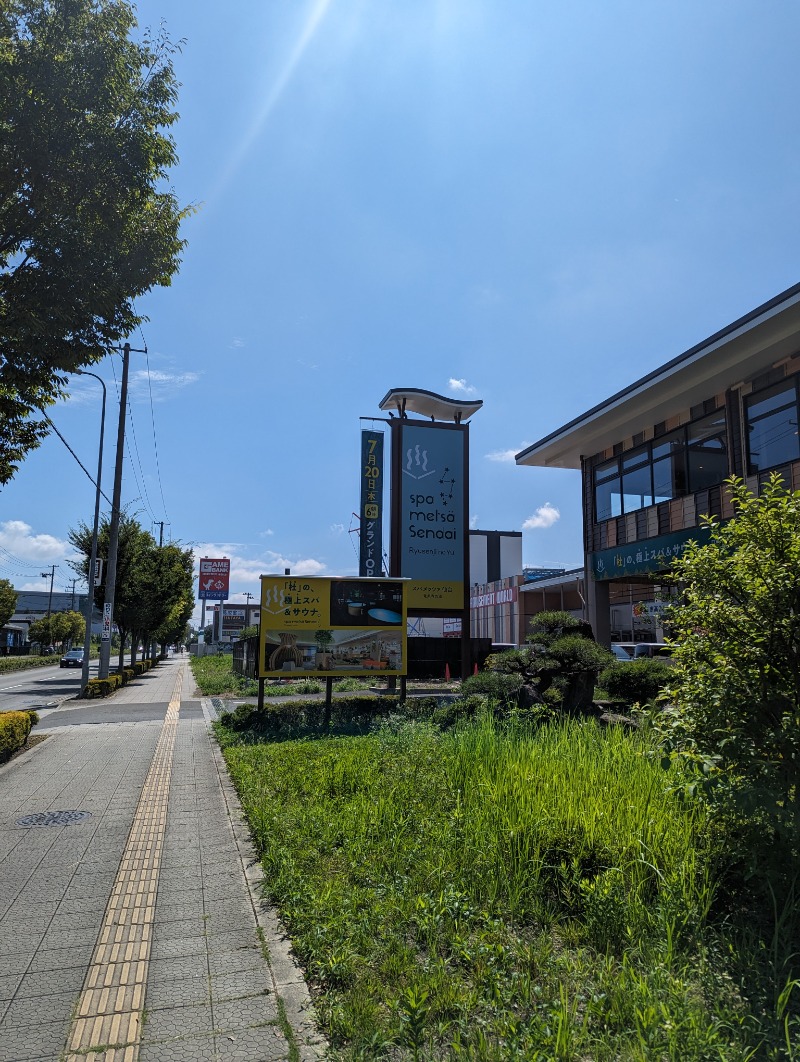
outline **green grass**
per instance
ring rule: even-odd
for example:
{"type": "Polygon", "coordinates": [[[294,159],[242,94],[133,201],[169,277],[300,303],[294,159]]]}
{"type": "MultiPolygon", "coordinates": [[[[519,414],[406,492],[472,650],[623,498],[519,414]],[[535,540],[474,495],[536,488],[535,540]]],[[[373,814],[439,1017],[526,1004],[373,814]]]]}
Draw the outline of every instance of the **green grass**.
{"type": "Polygon", "coordinates": [[[39,667],[59,665],[61,653],[48,656],[18,656],[4,657],[0,658],[0,674],[22,670],[27,670],[39,667]]]}
{"type": "Polygon", "coordinates": [[[718,857],[699,811],[681,804],[665,787],[666,776],[643,734],[572,721],[530,730],[498,727],[486,718],[443,734],[427,724],[396,723],[369,735],[257,744],[220,727],[218,733],[263,859],[268,885],[315,991],[318,1014],[339,1058],[668,1060],[728,1060],[793,1058],[796,1013],[789,966],[771,961],[763,937],[752,924],[749,941],[722,906],[714,884],[718,857]],[[778,988],[770,998],[769,974],[778,988]]]}

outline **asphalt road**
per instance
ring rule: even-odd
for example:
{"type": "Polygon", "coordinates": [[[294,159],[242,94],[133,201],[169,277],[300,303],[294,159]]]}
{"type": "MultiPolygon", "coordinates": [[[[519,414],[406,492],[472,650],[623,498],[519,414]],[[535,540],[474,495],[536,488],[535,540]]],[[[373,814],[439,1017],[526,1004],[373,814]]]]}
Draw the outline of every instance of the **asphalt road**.
{"type": "MultiPolygon", "coordinates": [[[[0,674],[0,712],[10,710],[55,708],[65,699],[76,696],[80,690],[81,668],[60,668],[57,663],[56,666],[36,668],[25,671],[11,672],[0,674]]],[[[93,659],[90,663],[90,678],[97,675],[97,661],[93,659]]]]}

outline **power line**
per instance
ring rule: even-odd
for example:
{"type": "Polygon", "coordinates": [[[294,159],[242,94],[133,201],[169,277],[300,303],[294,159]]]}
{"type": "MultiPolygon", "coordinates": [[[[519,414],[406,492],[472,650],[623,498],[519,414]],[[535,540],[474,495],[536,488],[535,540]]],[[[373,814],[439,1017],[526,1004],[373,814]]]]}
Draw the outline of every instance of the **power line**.
{"type": "MultiPolygon", "coordinates": [[[[92,484],[97,490],[97,483],[79,459],[59,430],[47,414],[44,414],[46,420],[50,425],[53,430],[68,450],[92,484]]],[[[101,490],[100,492],[103,498],[112,506],[112,503],[105,493],[101,490]]]]}
{"type": "Polygon", "coordinates": [[[154,449],[156,463],[157,475],[164,514],[166,522],[169,522],[163,490],[163,486],[161,476],[155,425],[154,410],[151,375],[149,360],[149,355],[146,343],[144,343],[147,368],[148,384],[152,425],[154,449]]]}
{"type": "MultiPolygon", "coordinates": [[[[143,482],[144,478],[144,473],[142,469],[142,480],[140,481],[131,453],[129,441],[127,435],[125,437],[125,444],[129,463],[134,476],[139,493],[139,500],[143,501],[146,509],[153,521],[154,518],[145,487],[143,482]]],[[[126,419],[130,419],[131,428],[135,441],[135,431],[130,403],[126,401],[126,419]]],[[[119,385],[117,380],[113,362],[112,360],[112,368],[118,398],[119,400],[119,385]]]]}

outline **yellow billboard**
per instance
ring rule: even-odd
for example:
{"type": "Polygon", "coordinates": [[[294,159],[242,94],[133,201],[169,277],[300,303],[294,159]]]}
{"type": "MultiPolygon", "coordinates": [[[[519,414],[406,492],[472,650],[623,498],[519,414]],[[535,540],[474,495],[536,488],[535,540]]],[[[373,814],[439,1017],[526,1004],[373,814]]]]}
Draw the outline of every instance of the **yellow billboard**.
{"type": "Polygon", "coordinates": [[[464,609],[464,583],[460,581],[419,580],[413,579],[408,582],[406,595],[408,608],[413,610],[420,609],[433,609],[440,608],[450,610],[464,609]]]}
{"type": "Polygon", "coordinates": [[[259,677],[288,677],[314,674],[319,677],[372,674],[376,672],[392,676],[405,675],[407,667],[406,634],[407,606],[404,581],[378,578],[333,578],[278,576],[261,576],[261,604],[259,677]]]}

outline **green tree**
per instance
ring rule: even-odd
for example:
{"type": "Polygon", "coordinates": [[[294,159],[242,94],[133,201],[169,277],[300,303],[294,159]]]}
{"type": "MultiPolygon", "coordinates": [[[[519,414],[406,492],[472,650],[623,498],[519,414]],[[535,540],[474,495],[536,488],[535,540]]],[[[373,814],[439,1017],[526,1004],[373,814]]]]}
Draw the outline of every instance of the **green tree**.
{"type": "Polygon", "coordinates": [[[178,157],[168,130],[176,120],[177,84],[171,62],[176,48],[164,33],[134,41],[131,36],[137,25],[132,6],[124,0],[3,0],[0,15],[0,484],[8,481],[27,452],[47,433],[47,423],[31,416],[66,392],[67,373],[98,360],[144,319],[135,312],[134,300],[155,285],[168,285],[180,262],[180,221],[186,214],[165,182],[178,157]]]}
{"type": "Polygon", "coordinates": [[[29,630],[29,639],[44,645],[59,645],[63,648],[66,642],[73,643],[77,641],[82,641],[85,633],[85,620],[80,614],[74,611],[69,610],[61,612],[53,613],[31,624],[29,630]]]}
{"type": "Polygon", "coordinates": [[[683,601],[672,610],[671,623],[676,642],[674,676],[668,691],[672,707],[661,721],[670,749],[697,768],[713,806],[726,818],[732,817],[754,837],[770,845],[778,835],[797,852],[800,835],[800,557],[800,492],[786,491],[779,476],[772,476],[757,497],[738,478],[727,483],[734,507],[735,517],[724,524],[711,517],[704,521],[713,533],[707,545],[690,544],[673,566],[675,581],[683,588],[683,601]]]}
{"type": "MultiPolygon", "coordinates": [[[[584,710],[591,704],[598,672],[613,660],[611,653],[595,643],[590,625],[565,612],[548,610],[531,618],[528,637],[528,648],[495,654],[487,659],[487,669],[506,676],[515,676],[521,681],[517,694],[519,706],[528,708],[538,706],[570,712],[584,710]]],[[[507,681],[497,687],[496,694],[505,700],[513,694],[513,682],[507,681]]],[[[480,684],[468,679],[462,684],[466,692],[482,692],[480,684]]]]}
{"type": "Polygon", "coordinates": [[[18,596],[12,584],[7,579],[0,579],[0,627],[3,627],[8,622],[15,611],[18,596]]]}
{"type": "MultiPolygon", "coordinates": [[[[124,649],[137,621],[140,599],[146,581],[142,577],[147,552],[155,546],[152,536],[142,528],[136,518],[126,513],[122,513],[119,524],[118,551],[113,623],[118,627],[120,637],[118,667],[121,671],[124,665],[124,649]]],[[[81,556],[79,560],[69,562],[72,568],[86,580],[88,576],[89,557],[91,553],[92,529],[83,522],[68,532],[68,540],[81,556]]],[[[109,549],[110,527],[109,517],[103,516],[98,531],[98,557],[107,562],[109,549]]],[[[105,595],[105,576],[108,564],[104,562],[103,566],[104,580],[94,587],[94,604],[102,610],[105,595]]]]}

